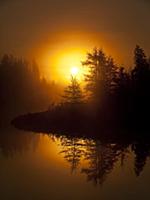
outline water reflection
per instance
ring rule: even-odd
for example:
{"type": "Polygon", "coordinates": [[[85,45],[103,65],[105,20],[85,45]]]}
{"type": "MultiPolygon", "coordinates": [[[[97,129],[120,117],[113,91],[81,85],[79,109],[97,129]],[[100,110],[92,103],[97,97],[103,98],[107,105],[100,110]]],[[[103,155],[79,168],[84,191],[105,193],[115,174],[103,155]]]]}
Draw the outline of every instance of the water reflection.
{"type": "MultiPolygon", "coordinates": [[[[145,166],[150,155],[150,142],[143,140],[138,141],[130,140],[126,141],[106,142],[98,140],[82,138],[70,137],[62,135],[48,134],[47,137],[50,142],[49,143],[46,148],[51,148],[51,141],[58,146],[58,152],[53,153],[59,158],[60,155],[69,166],[71,174],[78,172],[82,175],[86,177],[86,180],[94,185],[102,185],[108,179],[110,175],[118,164],[119,163],[121,168],[127,163],[128,165],[128,158],[132,153],[134,156],[134,163],[133,167],[136,177],[140,176],[145,166]]],[[[41,139],[42,135],[40,134],[23,132],[14,130],[16,131],[9,133],[0,134],[0,150],[1,154],[5,157],[14,157],[17,153],[22,154],[30,150],[35,151],[41,139]]],[[[64,167],[62,164],[62,168],[64,167]]]]}
{"type": "Polygon", "coordinates": [[[66,137],[62,137],[60,138],[62,149],[63,150],[59,153],[63,154],[64,159],[70,164],[71,168],[71,173],[73,173],[78,167],[80,163],[82,156],[84,156],[85,152],[85,142],[82,140],[77,138],[73,138],[71,139],[70,137],[70,139],[66,137]]]}
{"type": "Polygon", "coordinates": [[[150,146],[149,142],[148,144],[146,143],[141,142],[133,144],[132,145],[132,149],[135,155],[134,168],[135,174],[138,176],[140,176],[141,173],[144,169],[144,167],[146,164],[147,159],[150,157],[150,146]]]}
{"type": "Polygon", "coordinates": [[[85,174],[88,182],[92,182],[95,186],[99,184],[100,185],[102,185],[107,178],[109,174],[113,171],[115,164],[119,161],[121,165],[119,166],[123,167],[129,154],[134,153],[134,171],[136,176],[140,176],[141,173],[144,169],[145,164],[146,166],[146,161],[150,156],[150,143],[145,143],[145,141],[141,142],[137,142],[132,144],[128,143],[102,143],[102,142],[98,140],[94,140],[73,138],[61,137],[60,142],[61,140],[61,145],[63,150],[60,152],[63,156],[66,161],[70,164],[71,172],[74,172],[82,162],[82,160],[87,162],[86,166],[82,167],[81,165],[81,168],[80,173],[85,174]]]}
{"type": "Polygon", "coordinates": [[[29,133],[18,131],[11,129],[7,129],[9,130],[6,130],[0,134],[0,151],[3,156],[8,157],[12,157],[17,153],[21,154],[29,150],[30,149],[34,150],[36,149],[40,139],[37,135],[33,133],[29,133]]]}

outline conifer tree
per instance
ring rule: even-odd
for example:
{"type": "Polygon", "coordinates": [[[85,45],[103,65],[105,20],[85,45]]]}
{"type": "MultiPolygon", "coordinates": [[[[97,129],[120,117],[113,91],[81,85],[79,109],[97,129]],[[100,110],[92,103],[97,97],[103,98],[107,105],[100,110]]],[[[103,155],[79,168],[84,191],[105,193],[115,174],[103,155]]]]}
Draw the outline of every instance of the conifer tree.
{"type": "Polygon", "coordinates": [[[139,81],[145,82],[147,80],[145,79],[150,77],[148,77],[149,71],[149,67],[148,60],[143,49],[139,46],[137,45],[134,51],[134,65],[135,65],[133,70],[132,73],[132,78],[133,80],[138,82],[140,83],[139,81]]]}
{"type": "Polygon", "coordinates": [[[98,100],[100,98],[101,98],[104,93],[106,94],[111,93],[113,88],[114,88],[117,75],[117,67],[114,62],[113,58],[107,56],[102,49],[99,49],[95,48],[92,53],[88,53],[87,56],[86,60],[83,62],[82,61],[83,66],[87,67],[88,68],[88,72],[89,73],[85,74],[86,89],[87,93],[89,93],[91,97],[98,100]]]}
{"type": "Polygon", "coordinates": [[[77,78],[73,76],[71,76],[71,83],[65,88],[63,98],[65,103],[76,104],[78,104],[83,102],[83,94],[81,90],[80,84],[78,82],[77,78]]]}

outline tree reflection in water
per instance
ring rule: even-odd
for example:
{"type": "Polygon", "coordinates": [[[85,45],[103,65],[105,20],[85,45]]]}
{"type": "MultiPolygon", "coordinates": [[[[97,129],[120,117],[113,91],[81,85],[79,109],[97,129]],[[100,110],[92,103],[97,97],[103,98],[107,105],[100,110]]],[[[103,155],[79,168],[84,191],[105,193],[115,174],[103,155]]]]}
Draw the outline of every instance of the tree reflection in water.
{"type": "Polygon", "coordinates": [[[150,158],[150,144],[148,144],[144,142],[142,142],[138,143],[140,142],[136,143],[132,145],[132,149],[135,155],[134,168],[135,173],[137,176],[141,176],[140,175],[143,170],[145,165],[146,165],[146,162],[148,158],[149,156],[150,158]]]}
{"type": "MultiPolygon", "coordinates": [[[[49,134],[50,140],[57,143],[58,139],[61,146],[60,153],[69,164],[72,173],[77,172],[77,168],[81,174],[86,175],[88,182],[92,182],[95,185],[102,185],[108,177],[108,176],[113,170],[118,161],[122,167],[127,162],[127,158],[133,151],[134,157],[134,169],[136,177],[140,176],[143,171],[147,161],[150,156],[150,142],[146,139],[139,139],[134,140],[130,138],[123,139],[121,140],[107,141],[92,139],[83,139],[75,137],[70,137],[62,135],[49,134]]],[[[17,153],[23,154],[22,153],[27,151],[32,148],[33,150],[36,149],[40,139],[40,135],[32,133],[29,134],[25,133],[21,133],[13,132],[10,134],[0,134],[0,150],[2,155],[6,157],[14,156],[17,153]]]]}
{"type": "Polygon", "coordinates": [[[78,168],[80,164],[82,159],[87,162],[87,165],[83,167],[81,165],[81,173],[86,175],[87,179],[88,182],[92,182],[95,186],[98,185],[102,185],[108,176],[112,171],[117,161],[119,161],[122,167],[125,164],[126,158],[130,153],[129,148],[134,154],[134,169],[136,176],[139,176],[143,170],[146,163],[147,158],[150,157],[150,145],[149,143],[141,142],[129,143],[131,142],[102,143],[101,141],[97,140],[90,140],[86,139],[84,140],[77,138],[73,138],[61,137],[60,142],[61,140],[62,151],[60,152],[63,156],[66,161],[70,164],[71,168],[71,172],[73,172],[78,168]]]}
{"type": "Polygon", "coordinates": [[[117,160],[118,156],[118,151],[115,150],[115,145],[108,144],[106,145],[101,144],[101,142],[99,141],[88,141],[87,144],[87,149],[85,155],[85,159],[88,160],[89,165],[87,168],[83,168],[81,172],[86,174],[87,175],[87,179],[88,181],[92,181],[95,185],[100,184],[102,184],[105,180],[107,176],[107,174],[109,174],[113,168],[114,164],[117,160]]]}
{"type": "Polygon", "coordinates": [[[65,159],[70,163],[71,169],[71,173],[72,173],[77,169],[81,159],[84,155],[85,148],[84,148],[85,146],[84,141],[80,139],[76,138],[72,138],[72,140],[70,137],[70,139],[66,137],[61,137],[60,139],[62,147],[62,151],[59,153],[63,154],[65,159]]]}

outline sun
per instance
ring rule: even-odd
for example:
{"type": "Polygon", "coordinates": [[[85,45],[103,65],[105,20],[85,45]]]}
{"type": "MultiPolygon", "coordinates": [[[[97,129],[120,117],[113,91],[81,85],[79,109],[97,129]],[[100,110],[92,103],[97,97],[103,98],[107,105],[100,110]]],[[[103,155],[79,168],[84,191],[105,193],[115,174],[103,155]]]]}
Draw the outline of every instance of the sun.
{"type": "Polygon", "coordinates": [[[71,70],[70,71],[72,76],[74,76],[74,77],[78,75],[79,73],[79,68],[75,66],[76,67],[71,67],[71,70]]]}
{"type": "Polygon", "coordinates": [[[54,57],[48,57],[47,60],[48,60],[46,65],[44,66],[47,66],[47,72],[45,69],[45,75],[46,73],[48,77],[50,73],[54,75],[52,76],[51,74],[50,80],[54,80],[56,82],[60,84],[65,84],[63,85],[69,84],[71,76],[77,79],[80,83],[80,84],[84,84],[84,75],[86,74],[86,70],[82,65],[82,61],[85,60],[86,56],[86,53],[84,49],[80,48],[72,48],[70,49],[63,49],[56,52],[53,56],[54,57]],[[53,62],[52,64],[50,60],[54,61],[53,62]]]}

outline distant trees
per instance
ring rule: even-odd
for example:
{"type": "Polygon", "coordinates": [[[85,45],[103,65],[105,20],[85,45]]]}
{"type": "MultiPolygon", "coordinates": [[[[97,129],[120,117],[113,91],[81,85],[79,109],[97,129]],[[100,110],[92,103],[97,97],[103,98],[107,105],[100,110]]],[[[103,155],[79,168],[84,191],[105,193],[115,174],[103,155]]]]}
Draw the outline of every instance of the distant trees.
{"type": "Polygon", "coordinates": [[[35,61],[31,63],[30,63],[23,59],[17,58],[11,55],[10,55],[5,54],[0,60],[0,104],[1,112],[5,112],[7,116],[9,116],[11,112],[16,114],[17,113],[27,112],[31,111],[36,110],[46,109],[51,102],[53,98],[54,95],[55,97],[56,89],[57,89],[55,85],[47,82],[46,80],[42,79],[41,79],[38,65],[35,61]]]}
{"type": "Polygon", "coordinates": [[[80,84],[78,82],[77,78],[73,76],[71,76],[70,84],[66,87],[64,91],[64,95],[62,96],[65,103],[74,104],[74,105],[77,104],[83,103],[83,97],[84,99],[83,93],[81,89],[80,84]]]}

